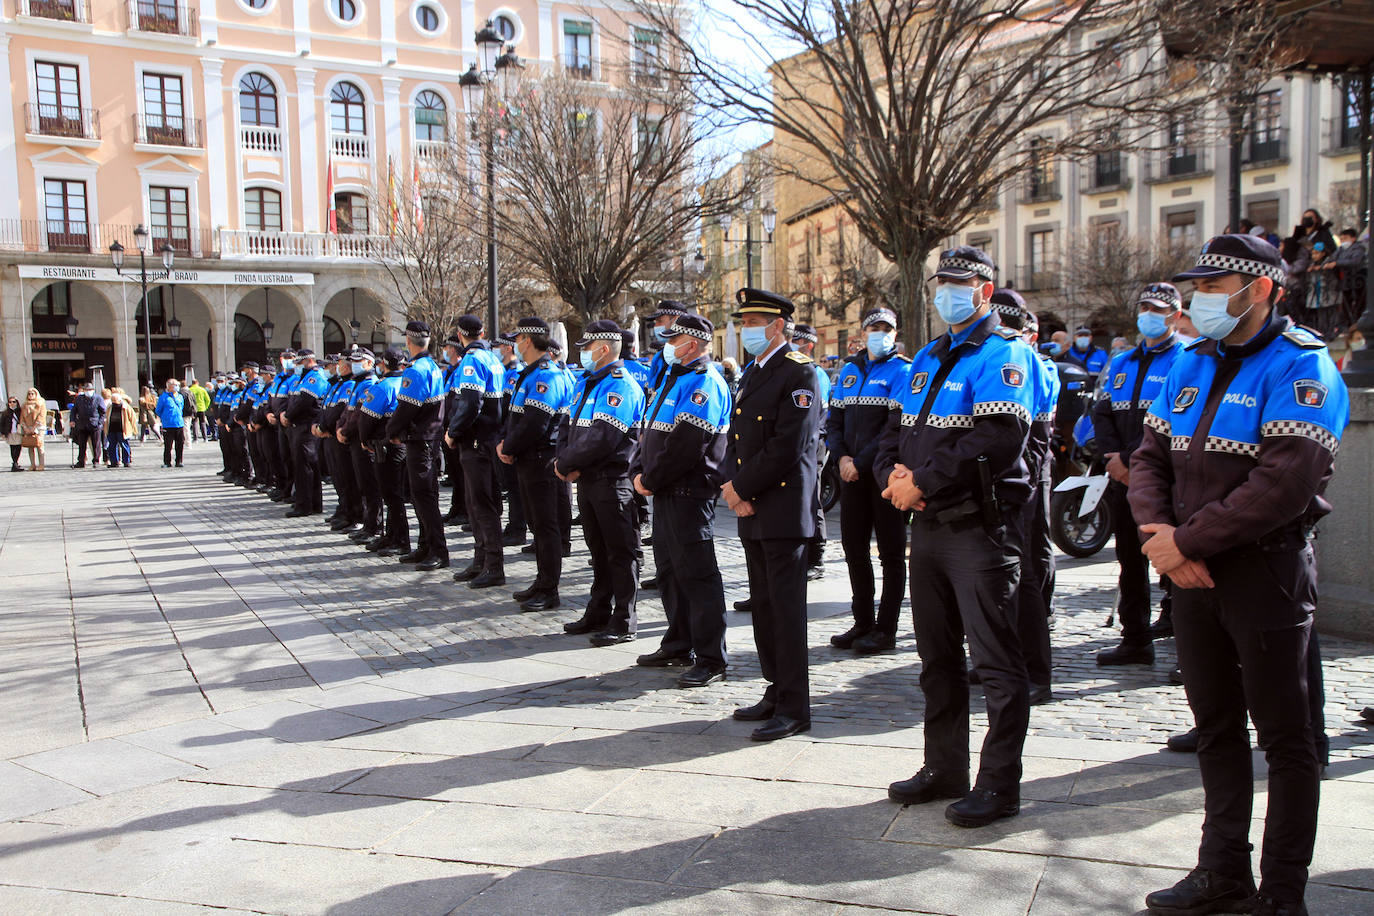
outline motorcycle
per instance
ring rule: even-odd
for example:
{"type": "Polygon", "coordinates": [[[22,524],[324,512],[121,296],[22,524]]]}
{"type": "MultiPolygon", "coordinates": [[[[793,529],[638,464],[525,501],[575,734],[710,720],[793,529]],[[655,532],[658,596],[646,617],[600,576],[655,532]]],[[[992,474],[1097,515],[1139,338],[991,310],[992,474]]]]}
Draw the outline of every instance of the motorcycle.
{"type": "Polygon", "coordinates": [[[1091,557],[1105,547],[1113,532],[1113,515],[1111,505],[1102,499],[1110,481],[1105,471],[1105,459],[1097,452],[1091,414],[1093,387],[1083,370],[1061,364],[1061,389],[1069,397],[1061,398],[1060,409],[1076,403],[1078,414],[1067,437],[1060,429],[1056,431],[1052,448],[1055,454],[1055,484],[1052,492],[1049,518],[1052,540],[1068,555],[1079,558],[1091,557]]]}

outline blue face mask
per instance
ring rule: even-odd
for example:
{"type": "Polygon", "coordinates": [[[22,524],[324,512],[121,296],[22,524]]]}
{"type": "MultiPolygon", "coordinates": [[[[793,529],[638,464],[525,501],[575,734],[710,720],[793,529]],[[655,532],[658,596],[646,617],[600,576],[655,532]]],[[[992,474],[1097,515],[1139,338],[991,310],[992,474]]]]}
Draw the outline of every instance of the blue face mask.
{"type": "Polygon", "coordinates": [[[665,343],[662,352],[664,361],[669,365],[674,365],[678,363],[678,359],[675,346],[670,343],[665,343]]]}
{"type": "Polygon", "coordinates": [[[762,355],[768,348],[769,344],[765,327],[744,327],[741,332],[741,342],[747,352],[754,356],[762,355]]]}
{"type": "Polygon", "coordinates": [[[352,374],[357,375],[363,375],[367,370],[366,370],[363,362],[354,361],[350,363],[352,374]]]}
{"type": "Polygon", "coordinates": [[[937,312],[947,324],[956,325],[967,321],[977,311],[973,301],[974,287],[945,283],[938,286],[935,293],[934,302],[937,312]]]}
{"type": "Polygon", "coordinates": [[[1155,339],[1164,336],[1167,331],[1167,325],[1165,317],[1153,312],[1146,312],[1138,314],[1137,320],[1137,329],[1148,339],[1155,339]]]}
{"type": "Polygon", "coordinates": [[[588,372],[595,372],[597,368],[597,361],[591,350],[584,350],[580,352],[580,362],[584,370],[588,372]]]}
{"type": "Polygon", "coordinates": [[[655,326],[652,331],[652,335],[655,341],[661,345],[666,344],[668,337],[666,327],[659,327],[655,326]]]}
{"type": "Polygon", "coordinates": [[[874,359],[881,359],[889,354],[895,346],[895,332],[870,331],[867,336],[867,349],[870,356],[874,359]]]}
{"type": "Polygon", "coordinates": [[[1252,281],[1235,294],[1194,292],[1189,307],[1189,315],[1201,335],[1216,340],[1221,340],[1230,335],[1252,308],[1254,303],[1240,316],[1229,315],[1228,307],[1231,296],[1245,292],[1256,281],[1252,281]]]}

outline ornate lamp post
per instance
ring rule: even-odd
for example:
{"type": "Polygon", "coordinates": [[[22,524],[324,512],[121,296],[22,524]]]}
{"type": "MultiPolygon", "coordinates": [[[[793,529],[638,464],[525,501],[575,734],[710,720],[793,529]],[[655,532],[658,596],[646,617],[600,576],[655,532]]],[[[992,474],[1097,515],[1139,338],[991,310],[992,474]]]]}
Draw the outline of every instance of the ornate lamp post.
{"type": "MultiPolygon", "coordinates": [[[[153,360],[148,299],[148,288],[149,276],[147,270],[146,257],[149,247],[149,233],[141,223],[134,230],[135,243],[139,253],[139,273],[141,285],[141,299],[143,314],[143,328],[147,367],[147,383],[150,390],[156,390],[153,375],[153,360]]],[[[161,251],[164,275],[153,274],[154,281],[169,278],[174,261],[174,251],[170,245],[164,245],[161,251]]],[[[112,262],[117,274],[123,275],[124,255],[124,247],[116,240],[109,247],[112,262]]]]}

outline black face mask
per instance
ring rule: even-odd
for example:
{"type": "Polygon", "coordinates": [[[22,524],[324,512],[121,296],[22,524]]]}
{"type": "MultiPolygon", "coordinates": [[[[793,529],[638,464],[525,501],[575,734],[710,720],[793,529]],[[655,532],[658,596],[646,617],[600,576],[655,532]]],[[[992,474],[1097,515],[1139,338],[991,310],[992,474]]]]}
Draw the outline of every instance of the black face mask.
{"type": "Polygon", "coordinates": [[[1302,225],[1307,228],[1312,228],[1315,224],[1315,220],[1310,217],[1304,217],[1302,221],[1302,225]]]}

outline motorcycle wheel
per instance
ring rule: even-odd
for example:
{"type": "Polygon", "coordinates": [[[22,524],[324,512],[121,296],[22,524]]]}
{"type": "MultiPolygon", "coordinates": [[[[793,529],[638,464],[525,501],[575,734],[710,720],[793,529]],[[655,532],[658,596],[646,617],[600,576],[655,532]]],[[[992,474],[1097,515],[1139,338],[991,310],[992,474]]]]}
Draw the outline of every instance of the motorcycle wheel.
{"type": "Polygon", "coordinates": [[[824,512],[829,512],[839,500],[841,481],[838,468],[833,460],[829,460],[822,466],[819,493],[821,505],[824,512]]]}
{"type": "Polygon", "coordinates": [[[1090,557],[1103,549],[1112,535],[1113,523],[1111,507],[1105,500],[1100,501],[1091,513],[1080,518],[1078,514],[1083,492],[1081,488],[1051,494],[1050,523],[1052,539],[1066,554],[1078,558],[1090,557]]]}

